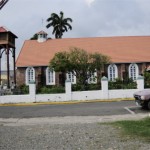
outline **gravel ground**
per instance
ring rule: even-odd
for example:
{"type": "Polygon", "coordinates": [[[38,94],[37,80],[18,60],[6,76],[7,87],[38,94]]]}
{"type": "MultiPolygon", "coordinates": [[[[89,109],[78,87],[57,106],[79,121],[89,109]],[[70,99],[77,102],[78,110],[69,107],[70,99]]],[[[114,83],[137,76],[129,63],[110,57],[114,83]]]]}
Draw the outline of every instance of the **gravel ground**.
{"type": "Polygon", "coordinates": [[[119,133],[119,129],[118,129],[110,125],[99,123],[93,122],[95,123],[80,123],[52,124],[35,124],[33,125],[29,124],[16,126],[14,125],[6,125],[2,123],[0,123],[0,150],[147,150],[150,148],[150,144],[142,141],[138,139],[132,139],[129,137],[122,137],[119,133]]]}

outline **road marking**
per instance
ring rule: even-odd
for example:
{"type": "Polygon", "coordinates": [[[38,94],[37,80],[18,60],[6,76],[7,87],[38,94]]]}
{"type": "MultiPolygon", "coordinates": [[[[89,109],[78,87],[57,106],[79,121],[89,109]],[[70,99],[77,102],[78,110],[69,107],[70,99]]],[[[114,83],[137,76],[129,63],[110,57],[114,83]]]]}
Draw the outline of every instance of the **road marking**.
{"type": "Polygon", "coordinates": [[[135,112],[131,110],[127,107],[124,107],[124,109],[126,109],[129,113],[134,114],[135,114],[135,112]]]}

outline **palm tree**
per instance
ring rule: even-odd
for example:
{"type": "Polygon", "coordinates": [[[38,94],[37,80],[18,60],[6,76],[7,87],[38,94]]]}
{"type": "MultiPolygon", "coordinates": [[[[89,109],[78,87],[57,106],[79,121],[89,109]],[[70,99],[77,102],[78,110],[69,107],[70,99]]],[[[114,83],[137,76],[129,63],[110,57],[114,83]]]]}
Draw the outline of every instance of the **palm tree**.
{"type": "Polygon", "coordinates": [[[0,8],[1,10],[4,6],[8,1],[9,0],[1,0],[0,3],[0,8]]]}
{"type": "Polygon", "coordinates": [[[71,22],[74,21],[70,18],[64,18],[64,14],[61,10],[60,12],[60,16],[59,17],[56,13],[52,13],[51,15],[47,20],[48,23],[46,27],[49,28],[49,27],[53,27],[53,31],[52,34],[55,34],[55,38],[62,38],[63,34],[63,33],[68,31],[68,29],[72,30],[72,26],[67,22],[71,22]]]}

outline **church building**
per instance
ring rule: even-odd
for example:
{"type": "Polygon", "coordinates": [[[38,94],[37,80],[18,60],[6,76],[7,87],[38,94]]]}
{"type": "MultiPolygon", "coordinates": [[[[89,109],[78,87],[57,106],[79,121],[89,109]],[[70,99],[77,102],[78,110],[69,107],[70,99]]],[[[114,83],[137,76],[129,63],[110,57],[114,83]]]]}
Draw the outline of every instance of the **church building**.
{"type": "MultiPolygon", "coordinates": [[[[19,55],[16,61],[16,65],[17,69],[16,74],[17,81],[17,85],[21,85],[24,84],[28,85],[30,81],[34,80],[37,85],[56,85],[64,83],[66,79],[62,75],[62,73],[56,72],[54,70],[50,70],[48,67],[50,60],[54,57],[55,53],[62,51],[66,51],[73,47],[77,47],[85,50],[91,53],[97,52],[109,56],[111,59],[112,63],[106,65],[102,73],[102,77],[104,74],[109,80],[113,81],[117,78],[123,79],[126,77],[132,78],[133,80],[137,79],[139,75],[143,74],[144,70],[150,68],[150,36],[127,36],[105,37],[98,37],[76,38],[69,38],[55,39],[47,38],[47,32],[41,31],[37,34],[39,39],[35,40],[26,40],[23,45],[19,55]]],[[[71,74],[66,74],[66,78],[70,79],[72,83],[76,84],[76,77],[71,74]]],[[[96,81],[90,80],[91,83],[96,83],[96,81]]],[[[95,76],[97,75],[95,72],[95,76]]]]}

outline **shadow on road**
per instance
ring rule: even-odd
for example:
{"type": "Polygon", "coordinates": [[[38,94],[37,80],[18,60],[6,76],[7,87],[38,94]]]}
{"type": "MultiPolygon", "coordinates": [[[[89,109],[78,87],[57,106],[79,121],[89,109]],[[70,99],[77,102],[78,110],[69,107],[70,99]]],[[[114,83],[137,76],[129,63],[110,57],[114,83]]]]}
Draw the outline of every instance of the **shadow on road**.
{"type": "Polygon", "coordinates": [[[136,114],[141,113],[145,114],[146,113],[150,113],[150,110],[148,109],[137,106],[138,107],[133,107],[129,108],[130,110],[136,114]]]}

